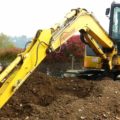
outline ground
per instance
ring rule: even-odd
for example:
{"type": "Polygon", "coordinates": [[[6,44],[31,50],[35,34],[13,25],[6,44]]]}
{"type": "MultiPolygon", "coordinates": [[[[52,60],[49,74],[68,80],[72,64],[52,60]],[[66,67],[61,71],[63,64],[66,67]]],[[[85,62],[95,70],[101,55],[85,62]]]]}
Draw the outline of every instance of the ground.
{"type": "Polygon", "coordinates": [[[105,80],[99,80],[95,81],[91,80],[86,80],[74,78],[60,78],[48,76],[46,74],[39,72],[41,71],[36,70],[28,79],[24,84],[15,94],[2,109],[0,112],[0,120],[120,120],[120,82],[111,80],[108,78],[103,79],[105,80]]]}

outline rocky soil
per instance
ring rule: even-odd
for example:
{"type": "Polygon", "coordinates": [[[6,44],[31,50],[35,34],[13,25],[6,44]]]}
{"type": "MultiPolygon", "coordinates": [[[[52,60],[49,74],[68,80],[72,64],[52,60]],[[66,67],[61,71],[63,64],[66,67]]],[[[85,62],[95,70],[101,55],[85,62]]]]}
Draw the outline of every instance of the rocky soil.
{"type": "Polygon", "coordinates": [[[110,78],[106,78],[103,80],[99,80],[95,81],[91,80],[86,80],[74,78],[60,78],[48,76],[45,76],[47,75],[39,72],[40,71],[35,71],[28,79],[23,85],[9,101],[0,111],[0,120],[120,120],[120,81],[115,81],[108,79],[110,78]]]}

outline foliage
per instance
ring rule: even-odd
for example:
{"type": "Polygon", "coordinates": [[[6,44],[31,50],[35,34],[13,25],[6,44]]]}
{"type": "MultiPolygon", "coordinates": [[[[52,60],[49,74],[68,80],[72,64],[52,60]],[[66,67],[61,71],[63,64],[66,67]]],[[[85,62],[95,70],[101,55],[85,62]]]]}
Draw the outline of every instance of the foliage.
{"type": "Polygon", "coordinates": [[[2,33],[0,35],[0,48],[11,48],[15,46],[11,43],[13,42],[10,42],[10,37],[9,37],[6,35],[2,33]]]}
{"type": "Polygon", "coordinates": [[[2,33],[0,35],[0,63],[7,63],[7,64],[13,60],[19,52],[20,50],[16,48],[15,47],[11,41],[10,43],[10,37],[2,33]]]}
{"type": "MultiPolygon", "coordinates": [[[[48,54],[45,60],[45,61],[50,62],[66,62],[71,61],[71,55],[75,57],[76,59],[81,60],[79,59],[83,58],[84,52],[84,45],[81,41],[79,35],[75,35],[77,36],[73,36],[64,44],[54,52],[53,52],[50,54],[48,54]]],[[[7,35],[1,34],[0,37],[0,62],[2,61],[6,61],[10,62],[15,58],[17,54],[21,52],[23,50],[14,47],[9,41],[9,37],[5,36],[7,35]]]]}
{"type": "Polygon", "coordinates": [[[0,62],[5,65],[6,65],[12,62],[16,57],[18,53],[21,53],[22,49],[16,48],[0,48],[0,62]]]}
{"type": "Polygon", "coordinates": [[[77,36],[73,36],[67,41],[68,42],[64,44],[54,52],[53,52],[48,55],[47,56],[45,61],[50,62],[66,62],[71,60],[71,55],[75,57],[75,58],[79,60],[79,59],[83,58],[85,45],[81,42],[80,37],[79,35],[75,35],[77,36]]]}

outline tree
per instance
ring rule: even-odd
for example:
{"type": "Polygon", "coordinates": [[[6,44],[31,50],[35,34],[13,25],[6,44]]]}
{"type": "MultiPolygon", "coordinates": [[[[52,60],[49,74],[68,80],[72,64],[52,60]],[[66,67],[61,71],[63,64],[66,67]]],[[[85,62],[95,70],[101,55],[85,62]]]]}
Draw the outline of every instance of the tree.
{"type": "Polygon", "coordinates": [[[51,52],[53,53],[47,55],[46,59],[48,62],[51,61],[49,62],[54,61],[52,62],[56,61],[61,62],[65,62],[66,60],[66,62],[70,60],[71,53],[75,58],[77,60],[78,58],[78,60],[82,58],[83,58],[84,54],[85,45],[84,45],[80,39],[80,36],[78,35],[74,35],[76,36],[73,36],[64,44],[54,52],[51,52]],[[55,52],[58,51],[60,52],[55,52]]]}
{"type": "Polygon", "coordinates": [[[14,47],[14,46],[12,42],[10,42],[10,37],[2,33],[0,35],[0,48],[10,48],[14,47]]]}

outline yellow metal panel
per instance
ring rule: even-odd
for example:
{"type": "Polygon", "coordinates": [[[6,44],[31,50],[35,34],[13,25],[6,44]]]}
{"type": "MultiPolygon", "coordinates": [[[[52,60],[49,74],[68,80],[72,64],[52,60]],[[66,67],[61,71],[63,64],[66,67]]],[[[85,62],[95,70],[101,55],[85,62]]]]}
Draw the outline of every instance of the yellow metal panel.
{"type": "Polygon", "coordinates": [[[113,59],[113,65],[116,66],[120,66],[120,56],[115,56],[113,59]]]}
{"type": "Polygon", "coordinates": [[[100,69],[102,65],[101,58],[96,56],[85,56],[84,59],[84,66],[85,68],[89,68],[100,69]]]}
{"type": "Polygon", "coordinates": [[[15,68],[20,61],[21,60],[21,56],[19,56],[5,69],[0,75],[0,82],[2,82],[7,75],[15,68]]]}
{"type": "Polygon", "coordinates": [[[113,47],[113,43],[112,41],[107,34],[99,24],[94,18],[91,14],[88,14],[87,12],[83,14],[81,13],[79,13],[77,17],[70,23],[72,25],[66,25],[65,27],[61,28],[61,32],[58,34],[53,35],[53,37],[55,41],[53,41],[52,48],[56,49],[58,47],[63,43],[67,41],[69,37],[70,37],[75,33],[82,29],[84,29],[87,33],[91,35],[93,39],[94,39],[104,47],[111,48],[113,47]]]}

